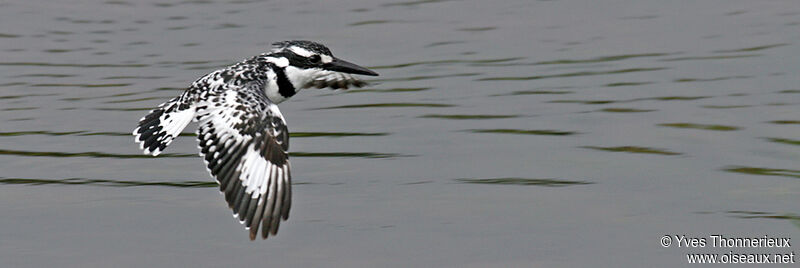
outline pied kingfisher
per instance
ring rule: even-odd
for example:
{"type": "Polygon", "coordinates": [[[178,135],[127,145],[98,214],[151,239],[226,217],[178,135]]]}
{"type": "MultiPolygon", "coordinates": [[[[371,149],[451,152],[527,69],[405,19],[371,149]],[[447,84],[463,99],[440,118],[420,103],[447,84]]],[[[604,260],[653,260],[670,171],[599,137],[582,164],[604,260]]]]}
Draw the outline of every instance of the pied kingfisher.
{"type": "Polygon", "coordinates": [[[356,74],[375,76],[379,75],[368,69],[334,57],[329,49],[321,44],[309,41],[285,41],[274,43],[270,51],[200,77],[180,95],[160,105],[139,121],[138,126],[133,132],[136,141],[145,154],[157,155],[177,137],[190,121],[200,122],[197,134],[200,153],[212,177],[216,179],[234,215],[249,231],[251,240],[255,240],[261,223],[263,239],[276,234],[281,219],[288,219],[291,200],[291,173],[288,159],[289,135],[285,121],[276,104],[283,102],[304,88],[347,88],[351,86],[361,87],[367,83],[351,75],[356,74]]]}

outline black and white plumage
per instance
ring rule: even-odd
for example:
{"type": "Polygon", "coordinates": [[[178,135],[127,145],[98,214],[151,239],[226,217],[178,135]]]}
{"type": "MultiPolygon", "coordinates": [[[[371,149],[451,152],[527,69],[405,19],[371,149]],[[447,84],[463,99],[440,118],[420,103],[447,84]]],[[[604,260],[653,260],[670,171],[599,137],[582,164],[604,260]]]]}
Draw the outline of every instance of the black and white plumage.
{"type": "Polygon", "coordinates": [[[285,120],[276,104],[282,102],[296,94],[302,88],[347,88],[351,86],[361,87],[366,84],[351,74],[376,75],[373,71],[334,57],[328,48],[321,44],[309,41],[282,41],[274,44],[271,51],[208,74],[198,79],[179,96],[162,104],[140,120],[138,126],[133,132],[136,141],[145,154],[158,155],[176,138],[191,120],[199,123],[197,134],[200,152],[209,172],[218,182],[227,202],[237,218],[249,229],[251,241],[256,238],[260,224],[264,239],[277,233],[280,221],[288,219],[291,202],[291,170],[288,158],[289,134],[285,120]]]}

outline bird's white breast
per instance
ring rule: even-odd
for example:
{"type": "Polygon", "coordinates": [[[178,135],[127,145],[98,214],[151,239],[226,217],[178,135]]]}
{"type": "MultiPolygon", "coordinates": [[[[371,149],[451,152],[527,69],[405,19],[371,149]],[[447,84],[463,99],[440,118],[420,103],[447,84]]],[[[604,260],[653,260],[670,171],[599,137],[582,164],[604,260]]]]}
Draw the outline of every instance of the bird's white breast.
{"type": "Polygon", "coordinates": [[[268,79],[264,86],[264,92],[271,101],[276,104],[283,102],[287,99],[279,93],[279,87],[277,83],[277,75],[274,71],[270,69],[267,74],[268,79]]]}

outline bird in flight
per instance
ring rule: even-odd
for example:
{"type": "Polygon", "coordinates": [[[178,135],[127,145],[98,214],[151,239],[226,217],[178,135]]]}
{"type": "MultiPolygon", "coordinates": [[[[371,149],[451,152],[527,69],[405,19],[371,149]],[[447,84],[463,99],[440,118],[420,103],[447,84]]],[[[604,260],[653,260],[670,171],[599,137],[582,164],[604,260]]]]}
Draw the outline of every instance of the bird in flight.
{"type": "Polygon", "coordinates": [[[190,121],[198,122],[197,138],[199,143],[199,153],[212,177],[216,179],[224,196],[234,215],[249,231],[251,241],[257,237],[260,224],[262,238],[277,234],[280,221],[288,219],[291,202],[291,167],[288,159],[289,135],[286,123],[277,105],[291,97],[304,88],[321,88],[346,89],[350,86],[360,87],[367,84],[352,74],[375,76],[379,75],[368,69],[335,57],[326,46],[312,41],[295,40],[274,43],[270,51],[207,74],[194,81],[182,94],[162,104],[141,119],[133,132],[136,141],[145,154],[157,156],[180,134],[190,121]]]}

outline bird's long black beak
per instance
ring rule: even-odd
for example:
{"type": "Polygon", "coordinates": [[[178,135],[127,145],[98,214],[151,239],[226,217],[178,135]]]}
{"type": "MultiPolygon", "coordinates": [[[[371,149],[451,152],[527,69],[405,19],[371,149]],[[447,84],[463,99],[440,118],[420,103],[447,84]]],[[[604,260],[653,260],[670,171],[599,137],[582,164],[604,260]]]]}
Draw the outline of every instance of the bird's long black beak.
{"type": "Polygon", "coordinates": [[[372,76],[378,76],[379,74],[366,68],[347,61],[336,58],[334,58],[332,62],[323,65],[323,68],[328,70],[353,74],[367,75],[372,76]]]}

